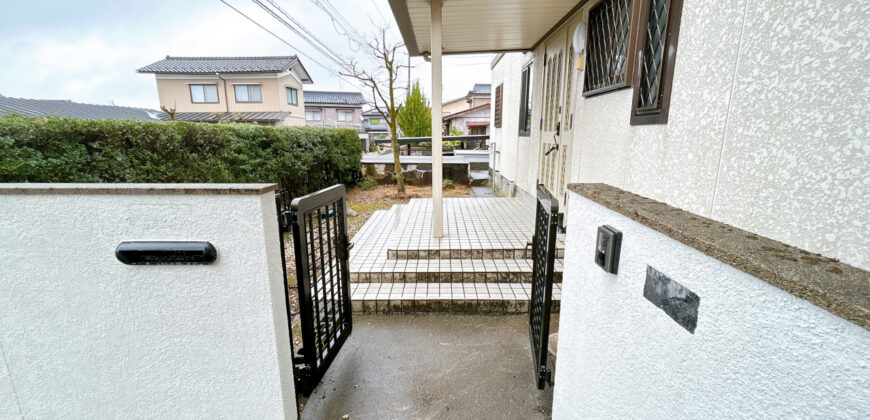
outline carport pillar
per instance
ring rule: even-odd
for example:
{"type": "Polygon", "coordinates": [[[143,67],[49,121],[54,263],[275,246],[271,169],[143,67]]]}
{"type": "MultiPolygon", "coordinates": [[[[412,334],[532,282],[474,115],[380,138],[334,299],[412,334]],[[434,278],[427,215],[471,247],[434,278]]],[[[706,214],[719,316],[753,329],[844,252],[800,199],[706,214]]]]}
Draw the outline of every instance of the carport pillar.
{"type": "Polygon", "coordinates": [[[443,237],[442,184],[442,117],[441,113],[442,95],[442,40],[441,36],[442,22],[442,0],[430,0],[431,14],[430,26],[431,30],[432,100],[432,186],[433,192],[432,233],[434,239],[443,237]]]}

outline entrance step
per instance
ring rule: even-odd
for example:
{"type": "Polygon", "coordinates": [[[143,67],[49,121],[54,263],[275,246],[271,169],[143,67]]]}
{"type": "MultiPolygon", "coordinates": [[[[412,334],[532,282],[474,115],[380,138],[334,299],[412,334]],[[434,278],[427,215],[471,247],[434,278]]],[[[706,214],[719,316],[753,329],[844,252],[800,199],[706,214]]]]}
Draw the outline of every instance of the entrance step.
{"type": "MultiPolygon", "coordinates": [[[[352,270],[350,279],[352,283],[454,283],[530,283],[532,279],[532,269],[533,261],[529,259],[476,259],[410,260],[388,260],[382,264],[361,267],[356,270],[352,270]]],[[[563,260],[555,260],[554,265],[554,283],[562,283],[563,260]]]]}
{"type": "MultiPolygon", "coordinates": [[[[456,249],[387,249],[387,259],[404,260],[427,259],[431,260],[444,259],[463,259],[486,260],[509,259],[530,259],[532,256],[531,247],[526,248],[512,248],[506,249],[478,248],[456,249]]],[[[564,259],[564,247],[556,249],[556,258],[564,259]]],[[[559,244],[564,246],[564,240],[559,244]]]]}
{"type": "MultiPolygon", "coordinates": [[[[379,314],[436,313],[440,312],[490,314],[505,314],[528,313],[530,285],[519,283],[419,283],[415,284],[401,283],[351,283],[351,302],[353,313],[379,314]]],[[[554,284],[552,311],[557,314],[560,308],[561,292],[561,284],[554,284]]]]}

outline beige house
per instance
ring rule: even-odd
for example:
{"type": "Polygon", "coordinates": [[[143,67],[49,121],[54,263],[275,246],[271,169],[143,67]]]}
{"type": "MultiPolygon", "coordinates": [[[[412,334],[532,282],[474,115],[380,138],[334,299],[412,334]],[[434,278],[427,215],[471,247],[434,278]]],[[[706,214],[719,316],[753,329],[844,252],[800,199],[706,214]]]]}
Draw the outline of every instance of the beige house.
{"type": "MultiPolygon", "coordinates": [[[[303,85],[314,83],[297,56],[245,57],[168,57],[138,69],[139,73],[155,73],[161,108],[175,111],[174,119],[179,121],[208,122],[228,121],[257,123],[264,125],[276,125],[299,126],[306,125],[303,92],[303,85]]],[[[163,112],[161,119],[167,120],[171,117],[163,112]]]]}
{"type": "Polygon", "coordinates": [[[473,87],[466,95],[443,103],[442,106],[442,115],[450,115],[489,103],[491,99],[491,84],[476,83],[473,87]]]}

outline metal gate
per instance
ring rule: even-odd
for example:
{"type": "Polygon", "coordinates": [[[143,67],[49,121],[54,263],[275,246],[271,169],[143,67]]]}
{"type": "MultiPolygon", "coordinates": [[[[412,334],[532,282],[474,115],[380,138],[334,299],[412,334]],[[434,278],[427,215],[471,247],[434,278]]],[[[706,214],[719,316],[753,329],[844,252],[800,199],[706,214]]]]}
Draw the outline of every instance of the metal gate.
{"type": "Polygon", "coordinates": [[[556,238],[559,221],[559,207],[558,202],[550,193],[544,185],[538,184],[537,191],[535,226],[535,231],[532,243],[533,268],[531,294],[529,309],[530,339],[537,384],[538,389],[543,389],[546,383],[552,383],[551,373],[547,367],[548,341],[550,322],[554,268],[556,252],[556,238]]]}
{"type": "Polygon", "coordinates": [[[294,350],[294,367],[297,391],[308,397],[320,381],[352,329],[348,258],[350,245],[347,237],[345,213],[345,187],[339,184],[292,200],[289,204],[289,192],[283,190],[278,194],[279,220],[283,232],[292,231],[298,288],[299,311],[302,337],[302,348],[294,350]]]}

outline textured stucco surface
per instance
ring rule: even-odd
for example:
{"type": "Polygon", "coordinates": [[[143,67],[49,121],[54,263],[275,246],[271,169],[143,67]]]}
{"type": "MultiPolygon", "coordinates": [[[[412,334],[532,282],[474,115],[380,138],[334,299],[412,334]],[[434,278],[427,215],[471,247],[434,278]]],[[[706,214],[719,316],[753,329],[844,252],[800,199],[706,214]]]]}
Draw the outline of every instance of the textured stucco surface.
{"type": "Polygon", "coordinates": [[[557,419],[578,418],[701,418],[710,417],[773,418],[783,417],[866,418],[870,413],[870,332],[822,309],[570,191],[566,253],[566,270],[564,279],[553,417],[557,419]],[[642,296],[647,265],[662,272],[700,296],[698,324],[692,335],[642,296]],[[596,227],[606,223],[624,232],[618,275],[605,274],[593,261],[596,227]]]}
{"type": "MultiPolygon", "coordinates": [[[[822,2],[803,0],[789,3],[787,13],[780,2],[735,0],[718,1],[684,0],[668,124],[662,125],[630,126],[631,88],[585,98],[581,95],[582,71],[573,94],[574,124],[569,182],[600,182],[614,186],[863,268],[870,269],[870,173],[870,115],[866,111],[866,99],[870,94],[870,79],[867,74],[870,39],[865,22],[870,21],[870,3],[841,0],[822,2]]],[[[515,172],[526,174],[526,182],[517,182],[519,187],[533,192],[539,161],[542,79],[536,74],[532,139],[506,137],[500,142],[532,145],[518,162],[515,172]]],[[[502,59],[493,70],[493,86],[508,73],[519,74],[521,70],[515,61],[502,59]]],[[[535,51],[536,64],[541,62],[543,46],[535,51]]],[[[577,12],[585,20],[589,5],[577,12]]],[[[507,179],[518,180],[508,171],[501,171],[507,179]]]]}
{"type": "MultiPolygon", "coordinates": [[[[250,195],[125,195],[96,194],[0,195],[0,283],[0,341],[23,415],[29,418],[208,417],[296,418],[289,344],[273,193],[250,195]],[[115,259],[114,248],[124,240],[207,240],[218,249],[218,261],[208,266],[126,266],[115,259]]],[[[0,373],[0,410],[6,410],[9,398],[6,378],[0,373]]]]}

